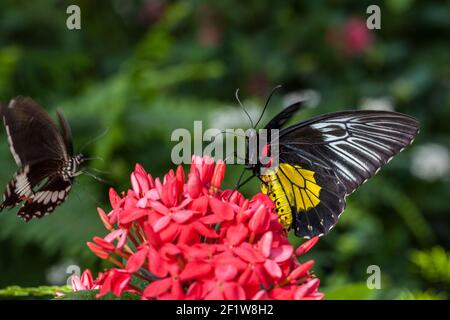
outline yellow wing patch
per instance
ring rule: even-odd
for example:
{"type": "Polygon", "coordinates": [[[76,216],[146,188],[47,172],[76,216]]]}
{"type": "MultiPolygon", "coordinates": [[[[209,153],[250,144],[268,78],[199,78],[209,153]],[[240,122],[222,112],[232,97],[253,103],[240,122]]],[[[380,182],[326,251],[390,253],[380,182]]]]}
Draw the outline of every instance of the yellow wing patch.
{"type": "Polygon", "coordinates": [[[317,183],[314,176],[315,172],[304,169],[297,165],[291,165],[286,163],[282,163],[275,169],[270,171],[265,175],[260,178],[265,182],[261,187],[262,192],[268,195],[276,205],[276,210],[279,216],[279,221],[285,228],[289,228],[292,224],[293,216],[292,208],[296,211],[294,214],[306,211],[317,206],[320,202],[320,194],[321,188],[317,183]]]}

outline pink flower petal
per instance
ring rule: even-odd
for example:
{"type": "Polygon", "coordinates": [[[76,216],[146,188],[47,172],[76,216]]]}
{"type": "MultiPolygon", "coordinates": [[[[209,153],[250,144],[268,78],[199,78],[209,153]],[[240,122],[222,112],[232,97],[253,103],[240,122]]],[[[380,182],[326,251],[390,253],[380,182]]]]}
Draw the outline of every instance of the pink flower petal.
{"type": "Polygon", "coordinates": [[[266,290],[261,290],[259,291],[255,294],[251,300],[268,300],[269,298],[269,297],[266,290]]]}
{"type": "Polygon", "coordinates": [[[205,237],[214,239],[219,237],[219,236],[214,229],[211,229],[199,222],[195,222],[193,225],[194,229],[201,235],[205,237]]]}
{"type": "Polygon", "coordinates": [[[160,200],[160,197],[158,191],[156,189],[152,189],[148,191],[147,191],[145,195],[145,196],[147,199],[157,201],[155,200],[160,200]]]}
{"type": "Polygon", "coordinates": [[[272,249],[270,256],[270,258],[274,260],[275,262],[280,263],[287,261],[288,259],[292,257],[294,250],[292,246],[290,245],[282,245],[282,246],[275,248],[272,249]]]}
{"type": "Polygon", "coordinates": [[[282,271],[278,264],[274,261],[269,259],[265,261],[264,266],[265,270],[275,279],[277,279],[281,278],[282,274],[282,271]]]}
{"type": "Polygon", "coordinates": [[[149,271],[155,276],[161,278],[166,276],[168,272],[168,271],[164,262],[159,254],[154,248],[150,247],[148,251],[148,253],[149,271]]]}
{"type": "Polygon", "coordinates": [[[130,178],[132,186],[134,192],[138,195],[142,192],[141,191],[138,181],[136,177],[136,175],[133,171],[130,178]]]}
{"type": "Polygon", "coordinates": [[[320,283],[319,279],[316,278],[311,280],[304,284],[300,286],[295,290],[293,298],[297,300],[304,299],[306,298],[304,297],[316,291],[320,283]]]}
{"type": "Polygon", "coordinates": [[[171,287],[172,283],[172,279],[170,278],[165,278],[167,279],[158,280],[151,282],[146,288],[143,293],[144,296],[152,298],[160,296],[163,293],[167,291],[171,287]]]}
{"type": "Polygon", "coordinates": [[[129,257],[127,262],[126,265],[126,270],[131,273],[134,273],[138,271],[142,266],[147,258],[148,252],[147,248],[143,248],[135,253],[129,257]]]}
{"type": "Polygon", "coordinates": [[[273,235],[272,231],[267,231],[269,232],[264,233],[259,242],[259,244],[261,252],[265,258],[268,258],[272,249],[273,235]]]}
{"type": "Polygon", "coordinates": [[[202,299],[203,295],[203,288],[202,284],[198,282],[195,282],[191,284],[187,292],[186,297],[187,300],[198,300],[202,299]]]}
{"type": "Polygon", "coordinates": [[[169,216],[163,216],[157,220],[153,225],[153,230],[158,233],[159,232],[167,226],[171,221],[171,217],[169,216]]]}
{"type": "Polygon", "coordinates": [[[125,224],[127,224],[146,216],[148,212],[147,209],[141,209],[133,208],[135,209],[131,209],[123,210],[120,215],[120,223],[125,224]]]}
{"type": "Polygon", "coordinates": [[[264,257],[260,254],[256,252],[252,248],[246,247],[241,246],[234,249],[235,254],[237,255],[245,261],[254,263],[257,262],[261,262],[265,261],[264,257]]]}
{"type": "Polygon", "coordinates": [[[151,224],[147,222],[145,222],[144,225],[144,229],[145,235],[147,239],[152,246],[157,246],[161,243],[161,239],[158,233],[155,232],[151,224]]]}
{"type": "Polygon", "coordinates": [[[243,224],[239,224],[235,225],[229,226],[226,234],[227,239],[231,245],[238,245],[248,237],[248,228],[243,224]]]}
{"type": "MultiPolygon", "coordinates": [[[[187,207],[192,201],[192,199],[191,198],[187,198],[183,200],[179,205],[172,207],[172,211],[179,211],[185,209],[185,207],[187,207]]],[[[194,209],[193,211],[195,211],[194,209]]]]}
{"type": "Polygon", "coordinates": [[[207,294],[204,299],[207,300],[224,300],[224,297],[223,292],[218,289],[214,289],[207,294]]]}
{"type": "Polygon", "coordinates": [[[127,230],[123,230],[122,234],[121,234],[116,246],[119,249],[123,247],[126,243],[128,234],[127,230]]]}
{"type": "Polygon", "coordinates": [[[238,272],[237,268],[230,264],[226,264],[228,265],[220,265],[215,268],[215,275],[218,280],[223,281],[229,281],[233,280],[236,276],[238,272]]]}
{"type": "Polygon", "coordinates": [[[224,220],[232,220],[234,216],[234,213],[232,208],[230,205],[215,198],[211,198],[209,199],[209,203],[210,205],[212,210],[216,215],[224,220]]]}
{"type": "Polygon", "coordinates": [[[244,300],[246,299],[246,295],[244,290],[239,284],[235,283],[225,283],[224,286],[224,295],[227,300],[244,300]]]}
{"type": "Polygon", "coordinates": [[[190,209],[200,213],[203,214],[204,214],[207,212],[208,206],[209,201],[207,196],[202,196],[192,201],[192,203],[190,209]]]}
{"type": "Polygon", "coordinates": [[[139,208],[146,208],[148,199],[145,197],[144,197],[140,199],[139,200],[136,205],[139,208]]]}
{"type": "Polygon", "coordinates": [[[158,201],[150,201],[149,203],[150,207],[154,209],[156,211],[160,213],[165,215],[169,215],[170,213],[170,211],[165,205],[158,201]]]}
{"type": "Polygon", "coordinates": [[[195,243],[199,243],[201,235],[197,232],[192,224],[189,224],[187,225],[180,226],[180,230],[178,238],[178,243],[181,244],[185,244],[183,245],[189,244],[191,245],[195,243]]]}
{"type": "Polygon", "coordinates": [[[181,224],[182,223],[186,222],[188,220],[193,216],[194,212],[195,211],[189,210],[184,210],[176,212],[172,215],[172,219],[176,222],[181,224]]]}
{"type": "Polygon", "coordinates": [[[204,277],[209,274],[212,268],[210,264],[201,262],[194,261],[192,262],[188,262],[185,267],[181,273],[179,277],[181,281],[185,281],[204,277]]]}

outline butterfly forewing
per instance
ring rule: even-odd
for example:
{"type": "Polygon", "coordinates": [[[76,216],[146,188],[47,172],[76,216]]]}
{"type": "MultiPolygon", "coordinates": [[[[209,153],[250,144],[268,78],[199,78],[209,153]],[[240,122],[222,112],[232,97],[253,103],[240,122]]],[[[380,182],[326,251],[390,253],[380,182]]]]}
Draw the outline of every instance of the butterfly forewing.
{"type": "Polygon", "coordinates": [[[68,160],[68,155],[64,141],[59,130],[45,111],[35,102],[31,99],[26,97],[16,97],[7,105],[3,105],[1,109],[1,115],[6,131],[11,151],[18,165],[22,166],[49,159],[62,160],[68,160]]]}
{"type": "Polygon", "coordinates": [[[399,113],[379,111],[349,111],[334,113],[317,117],[286,129],[281,130],[279,139],[280,157],[292,154],[303,153],[319,163],[332,169],[345,186],[349,194],[356,190],[359,186],[372,176],[395,155],[412,143],[418,132],[419,128],[418,122],[413,118],[399,113]]]}

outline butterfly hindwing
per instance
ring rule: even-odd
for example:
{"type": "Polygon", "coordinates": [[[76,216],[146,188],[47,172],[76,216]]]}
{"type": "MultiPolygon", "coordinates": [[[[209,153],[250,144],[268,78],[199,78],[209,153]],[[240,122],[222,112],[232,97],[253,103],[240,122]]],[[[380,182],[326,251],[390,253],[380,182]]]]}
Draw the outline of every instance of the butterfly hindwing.
{"type": "Polygon", "coordinates": [[[35,217],[41,218],[54,211],[56,207],[62,203],[66,198],[72,186],[72,181],[65,180],[60,176],[54,176],[49,178],[47,182],[40,188],[29,198],[25,201],[23,207],[18,211],[18,216],[22,217],[26,222],[35,217]]]}

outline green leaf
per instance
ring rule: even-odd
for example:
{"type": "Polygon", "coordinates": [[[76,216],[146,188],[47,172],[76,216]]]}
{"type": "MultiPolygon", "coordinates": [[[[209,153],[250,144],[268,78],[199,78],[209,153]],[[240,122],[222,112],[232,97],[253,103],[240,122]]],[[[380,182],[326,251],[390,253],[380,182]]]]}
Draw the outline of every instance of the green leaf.
{"type": "Polygon", "coordinates": [[[21,297],[30,296],[55,296],[58,292],[64,293],[71,292],[71,288],[68,286],[48,286],[30,287],[26,288],[18,286],[10,286],[0,290],[0,296],[7,297],[18,297],[23,296],[21,297]]]}
{"type": "Polygon", "coordinates": [[[129,292],[125,292],[119,297],[118,297],[111,293],[109,293],[97,299],[96,296],[97,295],[99,291],[97,290],[82,290],[84,291],[79,291],[68,293],[61,297],[55,298],[57,300],[139,300],[140,296],[136,294],[129,292]]]}

